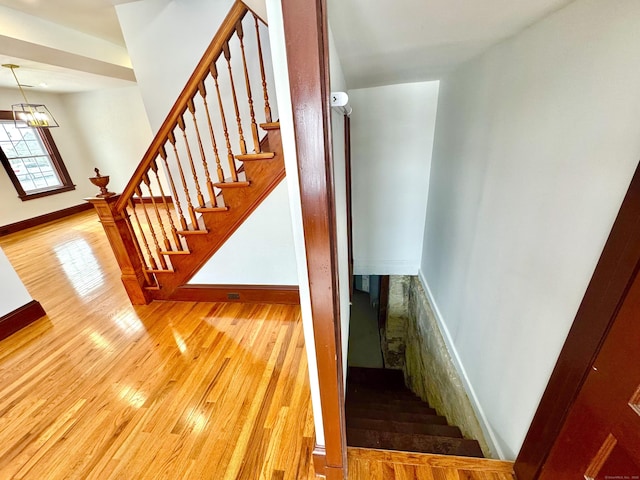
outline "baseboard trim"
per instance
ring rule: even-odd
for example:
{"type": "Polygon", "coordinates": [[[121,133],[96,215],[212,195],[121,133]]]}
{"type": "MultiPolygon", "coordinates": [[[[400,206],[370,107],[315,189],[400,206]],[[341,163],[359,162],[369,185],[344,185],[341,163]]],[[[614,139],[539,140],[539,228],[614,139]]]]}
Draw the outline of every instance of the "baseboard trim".
{"type": "Polygon", "coordinates": [[[0,236],[4,236],[13,233],[37,226],[56,220],[78,213],[88,210],[90,210],[94,207],[88,203],[81,204],[55,211],[28,219],[6,225],[0,226],[0,236]]]}
{"type": "Polygon", "coordinates": [[[176,289],[169,299],[173,300],[182,301],[216,302],[259,303],[264,303],[298,305],[300,304],[299,290],[298,286],[269,285],[211,285],[187,284],[176,289]]]}
{"type": "Polygon", "coordinates": [[[0,318],[0,340],[4,339],[42,317],[47,315],[39,302],[33,300],[26,304],[1,317],[0,318]]]}
{"type": "Polygon", "coordinates": [[[312,455],[314,468],[316,476],[326,477],[326,470],[327,466],[326,459],[326,452],[325,447],[315,444],[312,455]]]}
{"type": "Polygon", "coordinates": [[[433,310],[439,329],[451,356],[454,366],[460,377],[472,407],[475,413],[486,440],[492,451],[496,453],[501,460],[506,460],[503,450],[499,447],[496,435],[491,427],[467,374],[448,328],[445,322],[422,270],[418,270],[418,277],[425,291],[428,300],[433,310]]]}

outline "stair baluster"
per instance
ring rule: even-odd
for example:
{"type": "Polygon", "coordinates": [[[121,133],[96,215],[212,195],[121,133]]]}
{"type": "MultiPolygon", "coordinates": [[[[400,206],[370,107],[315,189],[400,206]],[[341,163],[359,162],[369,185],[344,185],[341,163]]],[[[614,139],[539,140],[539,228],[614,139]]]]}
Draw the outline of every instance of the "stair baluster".
{"type": "Polygon", "coordinates": [[[178,126],[182,132],[183,139],[186,150],[187,156],[193,179],[195,183],[196,193],[197,202],[199,207],[204,207],[205,205],[204,197],[202,193],[196,170],[190,146],[186,132],[186,126],[184,121],[184,117],[181,115],[178,119],[178,126]]]}
{"type": "Polygon", "coordinates": [[[166,151],[163,145],[159,150],[159,154],[163,161],[165,167],[165,171],[169,180],[171,191],[172,189],[172,196],[174,204],[176,207],[180,224],[183,231],[187,229],[187,223],[183,213],[180,200],[176,190],[175,184],[170,170],[168,164],[166,151]]]}
{"type": "Polygon", "coordinates": [[[162,270],[169,270],[165,259],[161,252],[162,252],[153,224],[149,215],[147,207],[143,197],[141,188],[137,186],[135,193],[138,198],[138,201],[142,206],[143,213],[146,220],[146,224],[149,230],[150,235],[154,245],[158,261],[162,270]]]}
{"type": "Polygon", "coordinates": [[[159,229],[161,233],[166,251],[172,251],[173,249],[172,245],[167,235],[165,226],[158,208],[154,194],[151,185],[150,179],[147,173],[146,175],[143,176],[143,182],[147,188],[149,195],[150,202],[152,203],[158,223],[159,229]]]}
{"type": "Polygon", "coordinates": [[[158,171],[158,167],[155,158],[151,164],[151,169],[154,173],[157,184],[159,188],[162,201],[165,209],[166,215],[170,224],[170,228],[171,234],[175,244],[177,250],[180,251],[183,249],[182,244],[177,232],[172,213],[163,188],[162,183],[159,177],[158,171]]]}
{"type": "Polygon", "coordinates": [[[210,72],[213,78],[216,91],[224,134],[226,145],[228,161],[231,174],[232,182],[238,182],[237,170],[235,162],[235,158],[232,150],[227,123],[218,81],[218,71],[215,62],[213,62],[210,67],[210,72]]]}
{"type": "MultiPolygon", "coordinates": [[[[207,100],[206,91],[204,81],[199,83],[198,88],[200,94],[203,101],[204,107],[206,114],[210,137],[211,142],[216,162],[216,170],[219,182],[224,182],[224,175],[219,156],[219,154],[215,137],[212,124],[211,117],[207,100]]],[[[212,207],[216,207],[216,204],[212,202],[212,207]]]]}
{"type": "Polygon", "coordinates": [[[228,40],[223,46],[223,52],[227,63],[230,83],[232,96],[235,112],[238,130],[239,138],[239,143],[241,154],[247,154],[246,145],[243,133],[241,116],[240,113],[232,70],[231,61],[231,53],[228,40]]]}
{"type": "Polygon", "coordinates": [[[258,19],[257,15],[253,14],[255,25],[259,59],[263,91],[264,101],[264,107],[265,113],[266,123],[271,123],[272,121],[271,111],[269,102],[267,86],[266,78],[262,48],[259,27],[258,19]]]}
{"type": "MultiPolygon", "coordinates": [[[[205,174],[207,189],[209,196],[210,203],[212,207],[216,207],[216,202],[214,190],[210,175],[205,152],[203,147],[196,115],[195,103],[192,98],[188,102],[188,108],[191,114],[198,145],[199,151],[205,174]]],[[[203,207],[204,203],[199,206],[203,207]]],[[[194,172],[194,178],[195,176],[195,170],[194,172]]]]}
{"type": "Polygon", "coordinates": [[[250,112],[252,136],[254,145],[254,150],[257,154],[261,151],[258,133],[258,127],[255,118],[254,106],[253,101],[250,82],[250,78],[247,63],[244,44],[244,34],[241,21],[238,21],[236,25],[236,31],[239,41],[242,59],[248,102],[250,112]]]}
{"type": "MultiPolygon", "coordinates": [[[[141,223],[136,210],[136,206],[135,202],[132,197],[129,201],[129,206],[132,212],[138,228],[139,235],[133,235],[137,238],[141,238],[145,247],[147,254],[147,259],[152,271],[157,271],[158,267],[155,259],[152,253],[141,223]]],[[[147,262],[143,262],[146,268],[147,262]]]]}
{"type": "MultiPolygon", "coordinates": [[[[179,154],[177,149],[175,136],[172,131],[169,135],[169,141],[172,145],[181,180],[186,199],[188,204],[187,208],[192,224],[193,229],[196,230],[198,229],[198,224],[197,219],[187,183],[186,181],[179,154]]],[[[184,230],[187,230],[186,225],[185,226],[184,230]]]]}

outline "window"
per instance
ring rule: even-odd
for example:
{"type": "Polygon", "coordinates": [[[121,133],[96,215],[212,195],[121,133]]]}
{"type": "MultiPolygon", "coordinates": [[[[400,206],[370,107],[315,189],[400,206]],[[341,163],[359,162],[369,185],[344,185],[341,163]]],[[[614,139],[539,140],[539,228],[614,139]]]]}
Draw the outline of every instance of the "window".
{"type": "Polygon", "coordinates": [[[68,191],[75,189],[52,137],[48,129],[40,128],[32,128],[25,125],[18,128],[15,125],[12,111],[0,111],[0,160],[7,172],[19,196],[23,201],[68,191]]]}

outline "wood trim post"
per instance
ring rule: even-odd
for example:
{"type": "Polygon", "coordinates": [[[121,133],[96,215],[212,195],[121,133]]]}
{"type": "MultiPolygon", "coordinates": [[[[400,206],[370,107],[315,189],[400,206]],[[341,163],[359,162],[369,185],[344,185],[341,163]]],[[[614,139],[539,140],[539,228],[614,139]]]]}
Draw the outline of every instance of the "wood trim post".
{"type": "Polygon", "coordinates": [[[145,279],[142,265],[135,246],[135,240],[132,236],[125,217],[126,213],[119,213],[116,208],[116,204],[121,195],[114,195],[106,198],[95,197],[84,199],[93,205],[106,234],[122,273],[121,278],[128,295],[133,305],[144,305],[149,303],[150,299],[149,293],[145,288],[145,279]]]}
{"type": "MultiPolygon", "coordinates": [[[[319,382],[325,441],[325,463],[324,474],[328,480],[341,480],[345,478],[347,466],[346,431],[344,415],[344,391],[340,326],[334,188],[330,130],[330,104],[326,0],[282,0],[282,7],[298,164],[303,221],[319,382]]],[[[315,451],[316,465],[320,464],[319,451],[315,451]]]]}

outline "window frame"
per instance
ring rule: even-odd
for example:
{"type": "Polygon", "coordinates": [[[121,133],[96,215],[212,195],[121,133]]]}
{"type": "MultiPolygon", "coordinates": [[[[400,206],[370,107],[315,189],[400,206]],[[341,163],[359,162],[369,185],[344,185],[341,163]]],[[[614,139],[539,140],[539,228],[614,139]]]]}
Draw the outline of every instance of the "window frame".
{"type": "MultiPolygon", "coordinates": [[[[58,149],[48,128],[28,127],[33,129],[38,135],[49,156],[53,167],[56,171],[62,184],[61,186],[52,187],[31,193],[25,191],[15,173],[4,151],[0,147],[0,160],[21,200],[25,201],[44,197],[56,194],[75,190],[76,186],[72,181],[58,149]]],[[[13,111],[0,110],[0,121],[14,120],[13,111]]]]}

